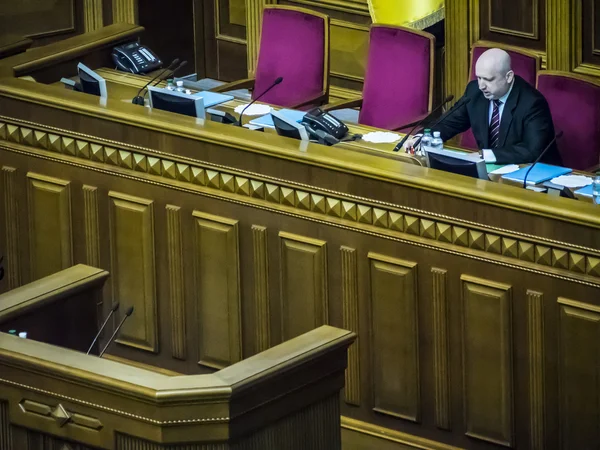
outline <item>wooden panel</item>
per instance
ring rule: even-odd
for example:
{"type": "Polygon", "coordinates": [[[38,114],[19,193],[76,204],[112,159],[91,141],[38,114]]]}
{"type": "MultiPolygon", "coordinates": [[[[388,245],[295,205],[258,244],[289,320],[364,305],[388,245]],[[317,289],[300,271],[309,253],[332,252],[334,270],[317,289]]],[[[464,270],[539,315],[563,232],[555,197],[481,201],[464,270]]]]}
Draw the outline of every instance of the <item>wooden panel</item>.
{"type": "Polygon", "coordinates": [[[447,275],[446,269],[432,268],[433,298],[433,319],[432,327],[434,335],[434,362],[433,371],[435,379],[435,404],[436,426],[443,429],[451,430],[450,390],[449,347],[448,311],[446,291],[447,275]]]}
{"type": "Polygon", "coordinates": [[[33,173],[27,173],[30,255],[31,281],[36,280],[45,276],[55,273],[72,265],[71,203],[70,194],[70,183],[65,180],[48,177],[33,173]]]}
{"type": "Polygon", "coordinates": [[[559,416],[561,443],[562,449],[589,448],[600,443],[600,386],[600,307],[574,301],[559,297],[560,317],[559,337],[560,345],[559,366],[560,392],[560,412],[559,416]]]}
{"type": "Polygon", "coordinates": [[[246,11],[245,0],[215,0],[216,16],[215,22],[216,24],[216,38],[220,40],[225,40],[233,42],[245,44],[246,40],[246,11]]]}
{"type": "Polygon", "coordinates": [[[100,267],[100,240],[98,214],[98,195],[97,188],[93,186],[84,185],[82,189],[83,193],[84,209],[84,219],[86,246],[86,264],[95,267],[100,267]]]}
{"type": "Polygon", "coordinates": [[[326,242],[319,240],[280,231],[280,257],[281,317],[282,337],[284,341],[302,334],[328,322],[328,299],[326,242]]]}
{"type": "Polygon", "coordinates": [[[2,169],[2,180],[6,234],[5,238],[6,245],[4,265],[6,271],[7,279],[8,289],[13,289],[21,285],[21,266],[19,229],[19,197],[16,190],[17,189],[16,182],[17,173],[15,168],[4,166],[2,169]]]}
{"type": "Polygon", "coordinates": [[[366,66],[369,40],[369,27],[338,20],[331,20],[330,31],[330,35],[331,47],[330,52],[331,74],[336,77],[353,81],[363,82],[364,74],[366,66]]]}
{"type": "MultiPolygon", "coordinates": [[[[597,0],[581,0],[580,5],[581,16],[576,17],[576,26],[574,32],[580,34],[580,39],[576,40],[580,47],[579,51],[581,55],[581,63],[588,64],[596,66],[600,66],[600,5],[597,0]]],[[[600,67],[598,67],[599,72],[596,75],[600,74],[600,67]]]]}
{"type": "Polygon", "coordinates": [[[388,257],[374,253],[369,253],[371,293],[371,341],[373,389],[373,409],[377,412],[417,422],[420,415],[420,395],[419,372],[417,304],[417,263],[388,257]]]}
{"type": "Polygon", "coordinates": [[[530,395],[530,433],[531,450],[545,449],[545,376],[544,366],[545,356],[543,310],[543,295],[538,292],[527,290],[528,316],[529,383],[530,395]]]}
{"type": "Polygon", "coordinates": [[[121,330],[118,343],[146,351],[157,352],[158,347],[155,258],[154,241],[155,243],[154,228],[153,201],[112,191],[109,194],[109,207],[111,258],[111,272],[113,295],[113,301],[121,301],[120,314],[126,311],[130,306],[134,306],[134,311],[121,330]]]}
{"type": "Polygon", "coordinates": [[[545,51],[545,0],[512,0],[508,2],[504,0],[486,0],[479,2],[479,14],[481,39],[503,43],[541,51],[545,51]]]}
{"type": "Polygon", "coordinates": [[[8,402],[4,401],[0,401],[0,449],[9,449],[13,447],[12,442],[11,432],[11,428],[9,420],[8,402]]]}
{"type": "MultiPolygon", "coordinates": [[[[354,332],[359,336],[359,314],[358,291],[358,275],[356,249],[343,246],[340,248],[342,264],[341,270],[342,278],[343,328],[354,332]]],[[[360,345],[358,336],[356,340],[348,350],[348,366],[346,371],[345,380],[344,396],[346,403],[351,404],[356,406],[360,406],[361,395],[360,386],[360,345]]]]}
{"type": "Polygon", "coordinates": [[[0,12],[0,34],[16,34],[35,38],[39,38],[48,36],[73,32],[76,25],[74,0],[42,0],[40,1],[25,1],[3,2],[0,12]]]}
{"type": "Polygon", "coordinates": [[[479,439],[507,446],[513,446],[513,396],[512,361],[511,286],[464,275],[462,277],[463,337],[464,407],[467,435],[479,439]]]}
{"type": "Polygon", "coordinates": [[[270,347],[270,307],[269,288],[267,238],[267,228],[260,226],[252,225],[254,265],[254,294],[256,330],[256,353],[263,351],[270,347]]]}
{"type": "Polygon", "coordinates": [[[186,345],[186,319],[184,281],[184,268],[181,229],[181,212],[179,207],[172,205],[166,205],[167,227],[167,236],[169,279],[171,318],[171,330],[172,354],[174,358],[182,359],[186,359],[187,352],[186,345]]]}
{"type": "Polygon", "coordinates": [[[198,306],[197,313],[199,329],[199,352],[198,363],[211,368],[222,368],[242,359],[241,314],[240,300],[241,295],[239,269],[238,221],[195,211],[193,215],[195,223],[195,255],[196,289],[198,306]]]}

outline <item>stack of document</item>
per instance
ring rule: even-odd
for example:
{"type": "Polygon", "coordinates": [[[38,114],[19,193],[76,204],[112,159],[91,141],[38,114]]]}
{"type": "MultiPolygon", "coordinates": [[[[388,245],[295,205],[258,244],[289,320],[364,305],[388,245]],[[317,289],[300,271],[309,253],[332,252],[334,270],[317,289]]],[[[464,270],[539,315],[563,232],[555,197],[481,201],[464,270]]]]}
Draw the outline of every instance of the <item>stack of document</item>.
{"type": "MultiPolygon", "coordinates": [[[[534,185],[539,184],[559,176],[572,172],[572,169],[540,163],[538,163],[532,168],[527,177],[527,185],[534,185]]],[[[531,166],[528,166],[513,172],[503,175],[502,178],[505,179],[515,181],[522,183],[527,172],[531,166]]]]}
{"type": "MultiPolygon", "coordinates": [[[[277,112],[282,115],[286,118],[296,122],[300,123],[302,119],[306,113],[304,111],[300,111],[288,109],[282,109],[277,112]]],[[[252,120],[249,123],[256,126],[263,127],[271,128],[275,128],[271,114],[267,114],[252,120]]]]}

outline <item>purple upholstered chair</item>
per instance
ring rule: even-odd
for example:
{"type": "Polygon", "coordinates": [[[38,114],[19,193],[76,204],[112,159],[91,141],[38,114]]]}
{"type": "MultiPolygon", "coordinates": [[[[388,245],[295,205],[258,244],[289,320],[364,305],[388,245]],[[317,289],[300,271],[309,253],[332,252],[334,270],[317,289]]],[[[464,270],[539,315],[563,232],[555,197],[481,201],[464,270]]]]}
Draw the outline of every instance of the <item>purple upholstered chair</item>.
{"type": "Polygon", "coordinates": [[[600,141],[600,85],[591,80],[576,74],[554,71],[540,71],[537,78],[537,88],[548,101],[556,131],[563,131],[563,135],[557,144],[564,166],[578,170],[583,170],[596,168],[600,162],[600,151],[598,145],[600,141]]]}
{"type": "Polygon", "coordinates": [[[404,128],[426,116],[431,111],[434,73],[434,53],[435,37],[428,33],[403,27],[378,24],[372,24],[370,31],[369,49],[362,98],[328,105],[324,108],[330,110],[355,107],[361,107],[358,122],[361,124],[391,130],[396,130],[404,128]]]}
{"type": "Polygon", "coordinates": [[[284,80],[259,100],[263,102],[284,107],[307,109],[327,102],[329,87],[329,16],[302,8],[273,5],[266,5],[264,9],[258,60],[254,79],[240,80],[212,90],[220,92],[236,89],[254,87],[252,94],[253,100],[266,89],[280,76],[284,80]]]}
{"type": "MultiPolygon", "coordinates": [[[[510,55],[511,59],[512,68],[515,74],[518,75],[533,86],[535,86],[537,74],[541,66],[541,59],[536,55],[523,50],[492,43],[486,44],[480,43],[474,45],[471,50],[471,62],[469,76],[469,80],[476,80],[475,65],[482,53],[491,48],[500,48],[506,51],[510,55]]],[[[469,130],[460,136],[460,146],[467,148],[478,150],[476,141],[471,131],[469,130]]]]}

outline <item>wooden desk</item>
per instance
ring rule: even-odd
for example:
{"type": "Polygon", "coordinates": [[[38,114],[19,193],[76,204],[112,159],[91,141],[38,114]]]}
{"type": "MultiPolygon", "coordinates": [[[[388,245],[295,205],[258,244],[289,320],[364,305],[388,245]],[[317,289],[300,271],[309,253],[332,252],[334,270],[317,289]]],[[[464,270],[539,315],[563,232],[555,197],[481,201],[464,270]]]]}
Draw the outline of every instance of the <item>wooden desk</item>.
{"type": "Polygon", "coordinates": [[[44,274],[32,271],[35,261],[44,261],[44,270],[58,270],[77,261],[112,271],[104,305],[117,298],[145,312],[128,322],[114,354],[187,374],[211,372],[327,322],[357,332],[359,340],[351,347],[342,406],[343,438],[348,449],[379,446],[383,439],[390,448],[401,442],[432,448],[464,447],[483,450],[497,446],[531,448],[583,448],[598,444],[600,353],[597,348],[600,319],[600,216],[598,208],[586,203],[541,195],[511,186],[463,177],[348,149],[321,146],[145,108],[111,98],[103,105],[96,97],[14,79],[0,80],[0,159],[5,195],[0,215],[2,248],[7,248],[8,279],[18,284],[44,274]]]}

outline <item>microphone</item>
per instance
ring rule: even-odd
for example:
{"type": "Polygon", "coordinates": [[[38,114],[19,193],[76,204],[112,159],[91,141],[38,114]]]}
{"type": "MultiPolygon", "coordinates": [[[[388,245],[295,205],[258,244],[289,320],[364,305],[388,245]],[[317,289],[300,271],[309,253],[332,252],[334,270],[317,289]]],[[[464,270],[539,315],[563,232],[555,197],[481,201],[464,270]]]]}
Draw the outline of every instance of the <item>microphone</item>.
{"type": "Polygon", "coordinates": [[[526,188],[527,177],[533,168],[541,159],[550,148],[556,140],[563,136],[563,132],[562,130],[557,133],[556,134],[550,142],[536,159],[531,165],[526,172],[524,177],[523,184],[523,188],[526,188]]]}
{"type": "MultiPolygon", "coordinates": [[[[467,104],[471,101],[471,97],[464,97],[462,98],[462,102],[461,104],[459,100],[459,103],[455,104],[453,108],[447,113],[441,117],[432,125],[430,127],[433,131],[433,128],[450,116],[456,111],[467,104]]],[[[419,144],[423,136],[421,136],[416,140],[415,144],[415,148],[419,144]]]]}
{"type": "Polygon", "coordinates": [[[454,95],[451,94],[444,99],[438,106],[431,111],[431,113],[417,123],[404,137],[396,146],[393,151],[397,152],[401,149],[410,136],[418,127],[431,118],[433,114],[446,104],[454,99],[454,95]]]}
{"type": "Polygon", "coordinates": [[[137,94],[132,100],[132,104],[144,105],[144,97],[140,96],[141,92],[157,79],[163,76],[166,72],[174,67],[179,63],[179,59],[177,58],[172,61],[170,65],[153,78],[140,89],[137,94]]]}
{"type": "MultiPolygon", "coordinates": [[[[187,65],[188,61],[187,60],[183,60],[178,66],[173,69],[169,75],[169,77],[173,77],[176,72],[177,72],[186,65],[187,65]]],[[[159,85],[157,84],[165,78],[160,78],[162,79],[157,80],[155,84],[153,85],[159,85]]]]}
{"type": "Polygon", "coordinates": [[[241,127],[242,125],[242,121],[243,115],[247,108],[262,97],[277,85],[281,83],[283,81],[283,77],[278,77],[273,83],[258,96],[247,105],[246,106],[242,111],[240,115],[239,120],[236,125],[241,127]]]}
{"type": "Polygon", "coordinates": [[[131,315],[135,307],[131,306],[125,313],[125,315],[112,335],[103,349],[99,355],[99,357],[102,357],[108,347],[112,342],[122,326],[127,318],[131,315]]]}
{"type": "Polygon", "coordinates": [[[89,354],[100,335],[107,324],[110,318],[113,314],[115,312],[119,309],[120,303],[117,301],[112,307],[104,322],[100,328],[88,350],[86,354],[90,355],[89,354]]]}

